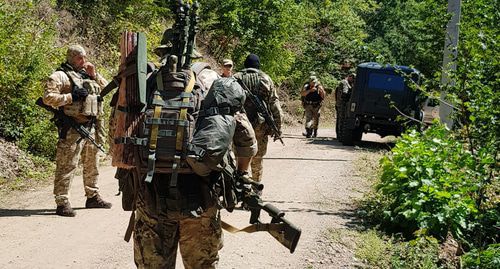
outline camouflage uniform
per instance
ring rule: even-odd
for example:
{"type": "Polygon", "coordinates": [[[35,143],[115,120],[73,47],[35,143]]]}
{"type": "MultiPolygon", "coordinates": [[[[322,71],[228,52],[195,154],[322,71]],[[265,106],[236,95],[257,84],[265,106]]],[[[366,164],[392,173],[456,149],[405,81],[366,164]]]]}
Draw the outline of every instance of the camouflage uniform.
{"type": "Polygon", "coordinates": [[[346,107],[348,98],[349,98],[354,84],[355,74],[350,74],[349,76],[342,80],[337,87],[335,91],[335,95],[336,123],[336,132],[337,138],[340,137],[342,129],[340,125],[344,117],[345,112],[348,108],[346,107]],[[351,78],[353,82],[349,82],[349,78],[351,78]]]}
{"type": "MultiPolygon", "coordinates": [[[[155,173],[151,184],[145,183],[144,176],[138,176],[138,185],[136,205],[136,214],[134,230],[134,260],[138,268],[175,268],[178,246],[182,257],[185,268],[216,268],[219,259],[218,252],[223,246],[222,231],[221,227],[218,195],[214,192],[208,179],[195,174],[178,174],[176,191],[174,195],[169,185],[171,174],[155,173]]],[[[244,113],[236,113],[235,118],[237,125],[233,141],[237,155],[252,157],[256,151],[256,140],[250,124],[244,113]]],[[[204,84],[198,83],[193,92],[196,99],[195,104],[200,102],[206,94],[203,88],[204,84]]],[[[154,76],[151,81],[155,81],[154,76]]],[[[194,106],[199,108],[199,104],[194,106]]]]}
{"type": "Polygon", "coordinates": [[[183,196],[191,199],[185,209],[172,209],[167,206],[165,200],[167,195],[165,188],[168,184],[170,174],[155,174],[152,184],[146,185],[143,179],[140,180],[137,203],[134,236],[134,259],[138,268],[175,268],[178,245],[185,268],[215,268],[219,259],[218,252],[223,247],[219,210],[216,205],[216,197],[209,198],[203,201],[202,197],[210,195],[207,184],[202,177],[192,174],[179,174],[178,181],[178,187],[183,196]]]}
{"type": "Polygon", "coordinates": [[[258,146],[255,133],[249,120],[246,114],[241,112],[238,112],[235,114],[236,126],[235,134],[233,138],[233,145],[234,153],[236,157],[251,157],[255,156],[259,147],[258,146]]]}
{"type": "Polygon", "coordinates": [[[305,113],[306,120],[305,121],[306,137],[316,137],[319,124],[320,113],[322,104],[325,94],[323,87],[319,81],[315,76],[312,76],[309,83],[305,84],[301,93],[302,97],[302,103],[305,113]],[[312,86],[313,91],[310,91],[312,86]],[[313,83],[313,86],[310,84],[313,83]]]}
{"type": "MultiPolygon", "coordinates": [[[[279,130],[281,130],[281,126],[282,112],[276,89],[270,77],[259,69],[251,68],[246,68],[235,74],[234,77],[243,82],[247,88],[263,101],[270,111],[274,119],[279,130]]],[[[263,162],[263,157],[267,151],[268,136],[272,134],[269,126],[265,122],[264,118],[257,113],[256,109],[251,100],[248,97],[245,103],[245,110],[254,130],[257,141],[257,147],[258,151],[252,160],[251,166],[252,170],[252,179],[255,181],[260,182],[262,178],[263,162]]]]}
{"type": "MultiPolygon", "coordinates": [[[[95,197],[98,193],[98,189],[97,182],[99,173],[97,168],[98,166],[98,151],[97,147],[87,140],[83,139],[77,144],[76,142],[80,139],[80,135],[73,129],[69,129],[65,139],[60,138],[57,144],[56,155],[56,168],[54,184],[54,193],[57,206],[68,204],[69,192],[70,186],[81,155],[81,159],[83,166],[83,178],[85,194],[88,198],[95,197]]],[[[72,104],[72,98],[71,94],[72,88],[72,83],[67,74],[63,71],[55,71],[49,78],[46,84],[45,91],[43,98],[44,103],[53,107],[60,107],[64,108],[72,104]]],[[[82,115],[76,115],[72,117],[77,122],[91,128],[91,133],[99,144],[104,140],[101,133],[102,127],[101,123],[98,118],[95,124],[90,124],[90,117],[82,115]]],[[[101,88],[105,86],[107,82],[103,77],[97,74],[95,81],[101,88]]],[[[74,72],[78,77],[79,73],[74,72]]]]}

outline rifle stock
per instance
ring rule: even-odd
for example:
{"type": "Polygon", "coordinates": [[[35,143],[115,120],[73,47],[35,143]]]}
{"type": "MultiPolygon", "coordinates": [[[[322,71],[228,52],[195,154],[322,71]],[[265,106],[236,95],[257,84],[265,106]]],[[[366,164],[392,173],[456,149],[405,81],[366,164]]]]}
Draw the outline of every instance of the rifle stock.
{"type": "MultiPolygon", "coordinates": [[[[284,218],[285,213],[273,205],[271,204],[264,204],[259,196],[253,190],[252,186],[256,186],[252,180],[241,178],[243,177],[236,177],[237,184],[240,191],[237,195],[239,200],[243,203],[244,207],[251,212],[250,220],[250,224],[255,225],[255,231],[266,231],[285,247],[290,250],[290,254],[294,252],[301,235],[301,229],[288,220],[284,218]],[[260,220],[260,214],[262,210],[266,211],[271,218],[271,223],[262,223],[260,220]]],[[[263,184],[257,183],[260,189],[261,191],[263,188],[263,184]]]]}
{"type": "Polygon", "coordinates": [[[61,138],[61,131],[64,127],[62,126],[68,126],[76,131],[82,138],[76,142],[78,143],[82,139],[87,139],[99,149],[103,152],[105,152],[104,148],[99,144],[97,142],[91,135],[90,131],[85,128],[85,127],[78,123],[72,118],[66,115],[62,110],[56,109],[43,103],[43,99],[40,97],[36,100],[36,104],[41,107],[54,114],[52,121],[54,121],[59,130],[59,134],[61,138]]]}

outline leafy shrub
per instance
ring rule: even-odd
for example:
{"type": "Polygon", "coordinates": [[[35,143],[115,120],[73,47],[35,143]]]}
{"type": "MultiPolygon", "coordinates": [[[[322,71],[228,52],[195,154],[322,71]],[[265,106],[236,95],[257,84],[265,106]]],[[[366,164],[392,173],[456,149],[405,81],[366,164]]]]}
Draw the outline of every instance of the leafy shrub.
{"type": "Polygon", "coordinates": [[[426,130],[423,134],[413,131],[402,136],[392,151],[392,155],[381,160],[383,171],[381,181],[377,187],[382,194],[390,197],[391,201],[384,213],[384,219],[394,227],[398,227],[409,235],[420,229],[426,229],[429,233],[443,239],[449,231],[458,236],[462,235],[464,230],[468,228],[467,220],[471,214],[478,212],[474,201],[469,194],[477,190],[476,185],[471,182],[467,172],[473,162],[471,154],[441,125],[436,125],[426,130]]]}
{"type": "Polygon", "coordinates": [[[37,109],[31,100],[41,95],[42,91],[41,82],[50,70],[52,46],[56,37],[54,15],[46,10],[49,4],[45,1],[37,1],[36,6],[34,1],[22,0],[20,1],[8,1],[0,3],[0,74],[0,112],[0,136],[13,139],[21,138],[25,127],[30,125],[30,119],[35,118],[37,109]]]}
{"type": "Polygon", "coordinates": [[[478,268],[485,269],[493,269],[500,268],[500,244],[493,244],[488,246],[488,248],[484,250],[479,250],[475,249],[466,254],[462,258],[462,262],[463,268],[480,269],[478,268]]]}
{"type": "Polygon", "coordinates": [[[51,121],[47,120],[42,120],[35,124],[29,126],[25,129],[22,137],[18,143],[21,148],[39,156],[43,156],[54,160],[55,155],[56,143],[57,139],[57,132],[55,132],[56,127],[51,121]]]}

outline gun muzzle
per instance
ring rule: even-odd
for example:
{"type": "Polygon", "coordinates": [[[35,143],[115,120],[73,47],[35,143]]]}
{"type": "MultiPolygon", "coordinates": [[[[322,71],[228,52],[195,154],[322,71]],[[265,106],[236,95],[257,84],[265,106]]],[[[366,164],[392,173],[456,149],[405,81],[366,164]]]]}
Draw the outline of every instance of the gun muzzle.
{"type": "Polygon", "coordinates": [[[252,180],[252,179],[245,177],[241,177],[242,182],[245,184],[251,184],[256,190],[261,191],[264,189],[264,185],[263,184],[252,180]]]}

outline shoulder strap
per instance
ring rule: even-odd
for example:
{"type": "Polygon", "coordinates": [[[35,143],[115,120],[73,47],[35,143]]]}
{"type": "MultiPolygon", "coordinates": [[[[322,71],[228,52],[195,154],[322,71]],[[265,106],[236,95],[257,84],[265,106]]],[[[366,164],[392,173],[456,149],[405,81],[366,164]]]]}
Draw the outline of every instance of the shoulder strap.
{"type": "Polygon", "coordinates": [[[157,89],[154,93],[153,102],[154,108],[150,138],[149,148],[148,165],[148,169],[145,181],[151,183],[155,170],[156,151],[158,134],[159,125],[158,125],[161,114],[162,104],[162,100],[160,92],[163,91],[163,86],[162,69],[157,74],[156,79],[157,85],[157,89]]]}
{"type": "MultiPolygon", "coordinates": [[[[174,163],[172,169],[172,174],[170,182],[170,187],[174,189],[177,185],[177,181],[178,169],[181,163],[181,154],[183,149],[184,131],[184,126],[179,125],[177,126],[176,143],[176,149],[177,153],[174,157],[174,163]]],[[[189,74],[190,78],[188,84],[184,90],[185,96],[182,100],[182,104],[179,116],[179,122],[187,120],[187,108],[190,102],[190,95],[189,95],[192,91],[194,87],[195,83],[195,79],[193,71],[189,70],[189,74]]]]}

